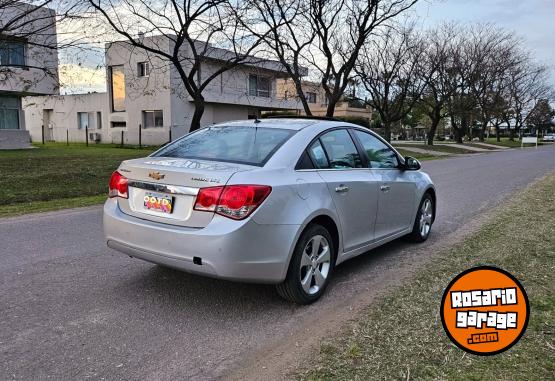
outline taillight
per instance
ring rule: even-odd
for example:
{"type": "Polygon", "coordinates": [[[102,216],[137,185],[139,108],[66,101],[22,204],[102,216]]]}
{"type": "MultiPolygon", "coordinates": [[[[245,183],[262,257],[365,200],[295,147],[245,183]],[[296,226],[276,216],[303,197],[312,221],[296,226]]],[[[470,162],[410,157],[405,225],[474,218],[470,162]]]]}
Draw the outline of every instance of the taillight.
{"type": "Polygon", "coordinates": [[[109,198],[117,197],[128,198],[128,179],[122,175],[118,171],[114,171],[110,179],[109,186],[109,198]]]}
{"type": "Polygon", "coordinates": [[[219,185],[218,187],[214,187],[204,188],[200,189],[198,194],[196,200],[194,208],[195,210],[204,211],[215,211],[216,207],[222,191],[224,187],[219,185]]]}
{"type": "Polygon", "coordinates": [[[271,186],[255,185],[230,185],[223,187],[213,187],[200,189],[193,209],[201,211],[213,211],[219,214],[233,219],[240,220],[245,218],[253,212],[265,199],[271,193],[271,186]]]}

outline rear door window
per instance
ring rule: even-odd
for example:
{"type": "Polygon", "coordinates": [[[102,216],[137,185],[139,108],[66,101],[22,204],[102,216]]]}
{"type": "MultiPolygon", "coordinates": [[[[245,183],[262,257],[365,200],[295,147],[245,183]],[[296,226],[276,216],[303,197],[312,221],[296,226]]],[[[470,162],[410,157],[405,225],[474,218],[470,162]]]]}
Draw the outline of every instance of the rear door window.
{"type": "Polygon", "coordinates": [[[168,157],[198,159],[237,163],[261,166],[265,164],[277,149],[294,134],[294,130],[274,128],[230,126],[206,127],[205,128],[190,134],[172,143],[156,152],[153,156],[160,157],[168,157]]]}
{"type": "Polygon", "coordinates": [[[317,168],[321,169],[328,168],[329,164],[325,153],[319,140],[317,140],[309,147],[308,152],[312,160],[315,164],[317,168]]]}
{"type": "Polygon", "coordinates": [[[362,168],[362,161],[357,149],[349,133],[346,129],[337,129],[324,134],[319,138],[329,161],[329,168],[334,169],[362,168]]]}

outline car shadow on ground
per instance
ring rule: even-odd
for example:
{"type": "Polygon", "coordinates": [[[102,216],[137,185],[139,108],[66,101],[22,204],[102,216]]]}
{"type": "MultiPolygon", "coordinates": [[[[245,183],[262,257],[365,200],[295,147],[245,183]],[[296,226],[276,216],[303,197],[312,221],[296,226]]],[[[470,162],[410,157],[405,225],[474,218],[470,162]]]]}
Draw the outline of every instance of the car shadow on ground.
{"type": "MultiPolygon", "coordinates": [[[[188,309],[202,307],[221,311],[237,311],[240,307],[252,314],[257,311],[263,314],[267,309],[295,310],[303,307],[286,301],[280,298],[273,285],[263,284],[244,283],[221,280],[184,272],[170,268],[146,263],[139,266],[144,270],[136,272],[132,278],[128,279],[131,283],[129,288],[135,294],[143,292],[152,295],[156,295],[156,304],[165,301],[175,309],[184,308],[188,309]]],[[[350,283],[351,292],[356,293],[359,286],[361,290],[367,290],[360,285],[357,286],[357,280],[378,276],[382,270],[393,267],[397,260],[401,260],[407,248],[413,246],[402,240],[398,239],[347,261],[335,268],[334,275],[328,287],[327,292],[322,301],[335,296],[348,297],[345,293],[344,283],[350,283]]],[[[120,291],[128,288],[124,286],[120,291]]]]}

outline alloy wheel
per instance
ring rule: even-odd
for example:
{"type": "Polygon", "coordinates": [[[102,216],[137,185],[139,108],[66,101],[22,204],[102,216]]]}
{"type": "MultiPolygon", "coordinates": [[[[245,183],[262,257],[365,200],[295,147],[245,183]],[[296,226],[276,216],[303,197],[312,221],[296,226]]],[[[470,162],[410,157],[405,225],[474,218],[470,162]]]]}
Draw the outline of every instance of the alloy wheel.
{"type": "Polygon", "coordinates": [[[422,237],[426,237],[430,232],[433,218],[433,211],[432,204],[431,200],[428,198],[424,200],[424,201],[421,207],[421,213],[419,225],[420,233],[422,237]]]}
{"type": "Polygon", "coordinates": [[[316,235],[309,240],[303,251],[300,263],[300,281],[303,289],[308,295],[313,295],[319,292],[324,286],[330,271],[331,261],[331,253],[328,240],[323,235],[316,235]]]}

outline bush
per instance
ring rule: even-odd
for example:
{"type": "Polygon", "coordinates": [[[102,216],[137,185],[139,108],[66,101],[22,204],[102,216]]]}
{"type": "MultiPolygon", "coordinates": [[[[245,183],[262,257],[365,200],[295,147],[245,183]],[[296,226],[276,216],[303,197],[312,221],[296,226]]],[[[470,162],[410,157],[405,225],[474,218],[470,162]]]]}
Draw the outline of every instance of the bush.
{"type": "Polygon", "coordinates": [[[356,124],[366,128],[370,128],[370,122],[367,118],[358,116],[338,116],[334,118],[350,123],[356,124]]]}
{"type": "Polygon", "coordinates": [[[262,117],[260,118],[266,118],[276,116],[298,116],[297,112],[293,111],[275,111],[271,112],[266,112],[260,116],[262,117]]]}

